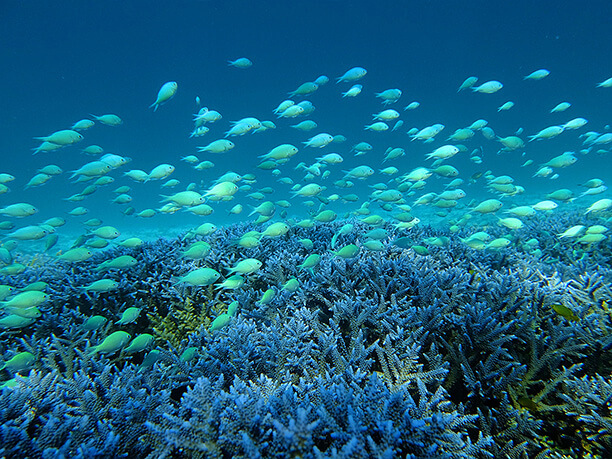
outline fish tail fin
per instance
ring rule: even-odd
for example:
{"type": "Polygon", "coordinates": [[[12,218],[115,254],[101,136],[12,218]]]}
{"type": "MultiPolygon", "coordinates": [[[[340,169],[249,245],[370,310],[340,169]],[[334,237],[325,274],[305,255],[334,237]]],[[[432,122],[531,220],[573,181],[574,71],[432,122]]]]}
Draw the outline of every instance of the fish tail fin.
{"type": "Polygon", "coordinates": [[[337,234],[334,234],[331,240],[331,248],[334,249],[335,249],[335,247],[339,233],[335,233],[337,234]]]}

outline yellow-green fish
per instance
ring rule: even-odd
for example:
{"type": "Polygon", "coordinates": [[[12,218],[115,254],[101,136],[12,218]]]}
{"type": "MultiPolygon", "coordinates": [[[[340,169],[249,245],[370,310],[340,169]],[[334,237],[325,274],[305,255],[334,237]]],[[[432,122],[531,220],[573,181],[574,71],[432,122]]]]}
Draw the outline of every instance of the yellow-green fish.
{"type": "Polygon", "coordinates": [[[154,103],[149,106],[149,108],[154,108],[154,113],[158,108],[158,107],[166,102],[172,98],[176,93],[178,86],[177,82],[171,81],[162,85],[159,91],[156,99],[154,103]]]}
{"type": "Polygon", "coordinates": [[[178,278],[177,283],[185,283],[190,284],[196,286],[207,286],[212,284],[219,279],[220,275],[217,271],[211,268],[200,268],[190,272],[184,276],[178,278]]]}
{"type": "Polygon", "coordinates": [[[550,307],[558,314],[571,321],[578,321],[579,319],[571,309],[561,304],[554,304],[550,307]]]}
{"type": "Polygon", "coordinates": [[[42,304],[50,298],[50,295],[43,292],[37,291],[26,291],[16,295],[8,301],[2,303],[3,307],[7,308],[29,308],[38,306],[42,304]]]}
{"type": "Polygon", "coordinates": [[[154,341],[154,337],[150,334],[145,333],[136,336],[130,343],[128,347],[124,350],[128,353],[134,353],[142,351],[147,349],[151,346],[154,341]]]}
{"type": "Polygon", "coordinates": [[[128,307],[122,314],[121,318],[117,321],[114,323],[124,325],[135,322],[138,318],[141,311],[141,309],[140,308],[132,307],[128,307]]]}
{"type": "Polygon", "coordinates": [[[210,333],[211,332],[217,330],[218,330],[224,327],[229,323],[232,318],[228,313],[222,313],[214,319],[209,328],[210,333]]]}
{"type": "Polygon", "coordinates": [[[123,347],[129,342],[130,338],[130,334],[124,331],[119,330],[111,334],[107,337],[98,345],[92,348],[90,352],[91,354],[102,353],[113,353],[117,351],[123,347]]]}
{"type": "Polygon", "coordinates": [[[5,369],[12,373],[26,370],[32,367],[36,360],[35,356],[31,353],[26,351],[17,354],[5,363],[0,369],[0,370],[5,369]]]}
{"type": "Polygon", "coordinates": [[[348,245],[341,248],[337,251],[331,251],[333,254],[341,258],[346,259],[354,258],[358,254],[360,249],[357,245],[353,244],[348,245]]]}
{"type": "Polygon", "coordinates": [[[234,273],[244,274],[246,275],[251,274],[259,270],[262,266],[262,262],[254,258],[248,258],[236,263],[234,267],[229,269],[229,272],[234,273]]]}
{"type": "Polygon", "coordinates": [[[137,265],[138,261],[134,257],[127,255],[124,255],[108,260],[102,263],[97,267],[94,270],[98,272],[111,270],[112,269],[124,269],[132,267],[137,265]]]}

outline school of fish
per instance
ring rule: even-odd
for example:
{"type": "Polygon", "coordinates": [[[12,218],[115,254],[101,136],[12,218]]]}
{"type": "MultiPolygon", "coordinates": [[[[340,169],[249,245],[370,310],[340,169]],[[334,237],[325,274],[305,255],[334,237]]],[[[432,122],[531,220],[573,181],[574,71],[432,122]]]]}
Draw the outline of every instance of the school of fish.
{"type": "MultiPolygon", "coordinates": [[[[439,225],[462,235],[459,241],[472,249],[502,251],[517,243],[510,235],[539,213],[555,218],[555,213],[572,209],[598,219],[597,224],[571,226],[555,236],[562,242],[571,241],[583,250],[596,250],[606,241],[612,206],[605,179],[594,177],[576,184],[571,172],[576,163],[588,162],[593,171],[603,156],[609,155],[612,136],[608,125],[600,128],[603,132],[589,131],[587,118],[565,115],[573,105],[563,100],[548,109],[550,118],[541,120],[541,125],[507,132],[482,118],[448,129],[442,123],[418,123],[419,101],[401,104],[403,90],[396,88],[368,88],[366,68],[354,67],[337,77],[335,86],[326,75],[299,84],[266,109],[271,121],[249,116],[227,123],[220,109],[207,108],[197,96],[190,134],[195,146],[190,154],[147,168],[146,162],[107,152],[104,147],[87,143],[88,130],[107,126],[117,129],[130,129],[117,114],[91,115],[47,135],[34,136],[33,160],[41,163],[36,174],[28,178],[0,170],[0,274],[9,277],[24,272],[23,253],[43,252],[60,263],[81,263],[108,246],[139,247],[144,239],[96,217],[96,209],[87,208],[88,196],[106,193],[110,207],[136,220],[187,212],[202,220],[186,233],[195,241],[181,255],[190,260],[205,260],[211,245],[196,238],[214,233],[217,228],[209,215],[222,213],[229,223],[248,220],[261,225],[261,231],[250,231],[235,242],[239,247],[254,248],[266,238],[280,238],[296,227],[310,228],[340,219],[349,219],[332,240],[330,253],[348,260],[362,251],[382,251],[388,243],[426,255],[426,245],[446,245],[447,238],[431,238],[416,244],[401,236],[392,241],[383,226],[392,223],[406,237],[416,225],[439,225]],[[317,98],[335,98],[339,104],[366,97],[373,108],[363,115],[363,124],[346,133],[333,133],[334,126],[319,127],[315,105],[317,98]],[[20,200],[20,189],[40,188],[61,176],[68,176],[64,200],[75,206],[68,212],[37,222],[38,203],[20,200]],[[248,135],[268,136],[269,149],[257,153],[257,165],[249,167],[254,153],[241,150],[241,140],[248,135]],[[581,146],[577,151],[552,151],[545,157],[532,153],[535,147],[560,136],[567,138],[568,144],[581,146]],[[156,206],[144,205],[131,195],[134,189],[152,181],[159,183],[156,206]],[[341,237],[356,230],[350,219],[364,221],[372,230],[358,235],[356,244],[336,246],[341,237]],[[216,155],[234,155],[237,169],[213,175],[216,155]],[[66,149],[77,153],[73,170],[65,171],[53,161],[66,149]],[[183,183],[182,174],[187,167],[203,173],[202,183],[183,183]],[[78,220],[83,228],[79,235],[62,234],[62,227],[70,221],[78,220]],[[499,156],[507,158],[505,170],[488,169],[489,157],[499,164],[499,156]],[[300,144],[283,141],[283,133],[298,132],[303,138],[300,144]],[[503,226],[509,235],[493,238],[486,230],[494,226],[503,226]],[[470,176],[460,170],[467,160],[481,169],[470,176]],[[531,179],[521,184],[512,176],[527,169],[531,179]],[[344,161],[359,165],[343,168],[344,161]],[[243,162],[248,170],[238,168],[243,162]]],[[[19,291],[8,285],[0,285],[1,328],[22,328],[41,316],[40,306],[49,299],[41,283],[19,291]]],[[[222,272],[202,266],[175,278],[176,284],[237,290],[266,261],[246,257],[222,272]]],[[[138,260],[125,254],[94,267],[101,279],[81,287],[83,291],[104,292],[116,289],[119,284],[109,275],[134,266],[138,260]]],[[[499,80],[481,82],[474,76],[458,82],[458,92],[483,99],[506,88],[499,80]]],[[[158,113],[180,93],[180,82],[172,81],[163,84],[148,108],[158,113]]],[[[117,331],[95,347],[92,352],[112,352],[131,343],[128,333],[117,331]]],[[[526,75],[520,84],[545,84],[550,72],[542,68],[526,75]]],[[[245,57],[228,61],[228,65],[246,73],[254,63],[245,57]]],[[[140,311],[129,307],[116,324],[135,322],[140,311]]],[[[314,252],[303,260],[301,268],[312,270],[321,258],[314,252]]],[[[133,340],[128,349],[143,349],[153,339],[149,335],[133,340]]],[[[500,114],[520,107],[511,100],[492,108],[500,114]]],[[[600,92],[612,87],[611,78],[594,85],[600,92]]],[[[275,290],[266,291],[259,302],[269,302],[275,290]]],[[[537,252],[537,240],[520,241],[537,252]]],[[[293,278],[283,288],[297,289],[293,278]]],[[[222,327],[224,318],[213,326],[222,327]]],[[[27,363],[29,355],[19,357],[27,363]]]]}

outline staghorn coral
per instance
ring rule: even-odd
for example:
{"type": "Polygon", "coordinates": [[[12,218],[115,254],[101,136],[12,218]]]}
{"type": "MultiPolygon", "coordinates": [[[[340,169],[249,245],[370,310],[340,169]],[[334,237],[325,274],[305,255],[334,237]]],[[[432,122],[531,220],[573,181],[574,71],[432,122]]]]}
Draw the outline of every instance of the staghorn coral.
{"type": "Polygon", "coordinates": [[[208,327],[211,321],[209,315],[212,309],[204,305],[196,306],[191,298],[186,298],[183,303],[171,303],[163,315],[159,312],[149,313],[148,317],[151,323],[151,327],[160,340],[169,342],[173,346],[178,348],[185,337],[194,332],[202,326],[208,327]]]}
{"type": "MultiPolygon", "coordinates": [[[[331,238],[345,222],[339,221],[312,229],[296,228],[281,238],[266,238],[254,249],[237,248],[232,241],[255,226],[245,223],[222,229],[204,238],[212,248],[205,261],[185,261],[178,256],[190,241],[162,239],[137,249],[110,249],[74,266],[37,264],[0,282],[22,287],[36,280],[46,280],[52,300],[43,306],[43,317],[24,329],[0,331],[0,357],[5,363],[18,351],[30,351],[37,359],[27,378],[24,370],[14,388],[3,387],[0,402],[0,434],[4,456],[19,450],[29,456],[60,457],[132,456],[169,457],[604,457],[610,446],[610,388],[605,376],[611,374],[612,330],[609,248],[563,256],[548,221],[536,218],[516,234],[538,237],[541,255],[518,245],[501,253],[471,250],[452,235],[425,226],[414,228],[409,235],[416,242],[435,235],[449,237],[448,245],[429,248],[430,256],[421,256],[391,244],[400,234],[388,224],[389,237],[382,252],[361,251],[354,259],[343,260],[328,252],[331,238]],[[237,260],[254,256],[265,263],[239,290],[225,291],[175,286],[174,277],[198,266],[209,266],[224,274],[237,260]],[[147,332],[159,337],[151,353],[91,355],[90,348],[121,327],[114,323],[126,307],[140,307],[144,313],[137,322],[121,328],[133,335],[147,332]],[[137,257],[138,267],[110,275],[121,284],[115,292],[85,294],[79,287],[100,278],[91,268],[122,253],[137,257]],[[225,327],[211,332],[207,325],[234,299],[240,304],[239,312],[225,327]],[[110,320],[96,331],[81,328],[85,318],[100,313],[110,320]],[[297,267],[312,252],[321,254],[320,264],[310,271],[297,267]],[[301,286],[294,293],[279,289],[288,278],[296,278],[301,286]],[[261,293],[272,287],[277,293],[268,304],[260,304],[261,293]],[[310,252],[299,242],[303,238],[313,239],[314,249],[310,252]],[[573,315],[558,313],[566,307],[573,315]]],[[[356,230],[341,237],[341,244],[352,244],[369,228],[363,222],[351,220],[356,230]]],[[[564,225],[582,221],[580,215],[568,215],[564,225]]],[[[491,234],[502,235],[502,229],[491,228],[491,234]]],[[[13,376],[3,371],[3,381],[13,376]]]]}

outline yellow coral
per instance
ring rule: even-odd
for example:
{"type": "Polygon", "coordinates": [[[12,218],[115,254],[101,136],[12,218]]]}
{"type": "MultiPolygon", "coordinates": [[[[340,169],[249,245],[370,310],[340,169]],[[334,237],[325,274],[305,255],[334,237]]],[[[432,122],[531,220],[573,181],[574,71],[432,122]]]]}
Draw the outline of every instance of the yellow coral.
{"type": "Polygon", "coordinates": [[[208,327],[211,321],[209,317],[210,311],[207,307],[197,307],[191,298],[187,298],[184,303],[175,303],[171,305],[167,315],[162,316],[158,313],[148,314],[155,333],[160,339],[166,340],[173,346],[178,348],[182,340],[202,326],[208,327]]]}

